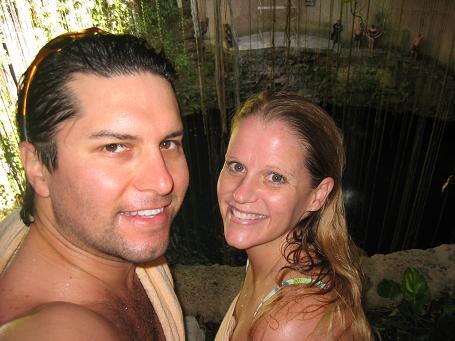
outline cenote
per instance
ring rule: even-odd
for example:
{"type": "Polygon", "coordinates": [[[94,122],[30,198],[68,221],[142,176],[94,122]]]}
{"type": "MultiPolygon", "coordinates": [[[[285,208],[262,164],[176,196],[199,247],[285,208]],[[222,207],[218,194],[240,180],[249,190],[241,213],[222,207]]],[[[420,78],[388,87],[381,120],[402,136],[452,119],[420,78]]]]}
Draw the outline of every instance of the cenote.
{"type": "Polygon", "coordinates": [[[216,195],[217,179],[223,164],[230,131],[230,118],[247,98],[265,89],[292,91],[320,105],[332,116],[343,133],[347,159],[343,187],[349,231],[353,240],[360,249],[366,277],[365,294],[368,317],[381,340],[448,340],[453,338],[454,276],[455,210],[455,68],[454,64],[455,28],[455,0],[168,0],[62,0],[56,1],[2,0],[0,20],[2,41],[0,76],[0,221],[21,205],[20,196],[25,180],[18,154],[18,139],[14,121],[19,79],[42,45],[64,32],[77,31],[94,26],[116,34],[126,33],[142,37],[157,51],[162,51],[174,66],[177,76],[174,84],[185,128],[184,147],[190,171],[190,184],[183,206],[173,223],[166,257],[173,272],[175,288],[185,315],[192,317],[198,330],[201,325],[209,341],[213,338],[219,323],[242,282],[245,271],[246,254],[228,246],[225,241],[216,195]],[[379,32],[372,45],[366,34],[374,24],[379,32]],[[334,25],[338,20],[342,27],[337,39],[334,25]],[[362,33],[359,41],[354,38],[359,28],[362,33]],[[410,296],[405,300],[405,288],[410,296]]]}
{"type": "MultiPolygon", "coordinates": [[[[353,239],[367,254],[384,253],[413,248],[426,248],[454,241],[453,220],[454,194],[447,187],[455,166],[453,154],[454,139],[453,102],[454,74],[437,65],[429,57],[416,61],[396,50],[352,57],[347,49],[336,55],[331,51],[293,50],[287,59],[278,57],[287,55],[284,48],[265,48],[239,52],[239,96],[241,101],[262,89],[287,89],[303,94],[321,105],[330,113],[344,133],[347,162],[343,183],[347,217],[353,239]],[[270,78],[270,65],[274,65],[274,77],[270,78]],[[346,73],[351,72],[350,79],[346,79],[346,73]],[[347,71],[346,62],[352,63],[347,71]]],[[[244,254],[232,249],[224,243],[222,228],[216,201],[216,179],[224,161],[223,157],[228,137],[222,130],[217,103],[210,103],[206,117],[200,112],[184,115],[187,132],[185,145],[191,172],[191,184],[182,212],[175,222],[168,259],[179,264],[208,264],[217,263],[235,265],[245,264],[244,254]]],[[[231,82],[231,104],[235,101],[234,71],[226,79],[226,83],[231,82]]],[[[228,118],[236,109],[232,106],[226,110],[228,118]]],[[[217,98],[214,94],[208,98],[217,98]]]]}
{"type": "MultiPolygon", "coordinates": [[[[338,123],[344,126],[347,160],[343,186],[349,226],[354,239],[368,254],[382,253],[411,248],[427,248],[454,240],[453,217],[454,195],[442,191],[442,187],[453,170],[453,151],[455,131],[455,122],[447,122],[439,143],[439,150],[426,152],[430,144],[435,125],[442,124],[435,118],[418,116],[412,113],[374,112],[374,108],[359,107],[349,108],[349,116],[343,121],[343,107],[330,106],[328,110],[333,113],[338,123]],[[428,156],[434,158],[430,175],[423,173],[428,156]],[[416,201],[421,195],[425,196],[422,202],[416,201]],[[428,175],[431,179],[421,178],[428,175]]],[[[217,141],[220,153],[208,156],[209,148],[201,114],[185,115],[184,120],[187,131],[185,138],[185,147],[191,175],[190,186],[181,212],[173,225],[170,248],[167,255],[170,261],[179,264],[210,264],[217,263],[235,265],[245,264],[244,254],[227,246],[224,241],[222,224],[216,201],[216,179],[224,161],[222,151],[224,147],[216,112],[212,112],[209,119],[210,139],[217,141]]]]}
{"type": "Polygon", "coordinates": [[[171,264],[243,264],[245,255],[225,245],[216,196],[216,183],[229,135],[229,119],[241,102],[264,89],[294,91],[319,104],[331,114],[344,133],[347,158],[344,185],[348,222],[354,241],[369,255],[416,248],[427,248],[454,241],[454,199],[455,141],[453,37],[453,6],[450,1],[412,1],[247,1],[193,1],[99,1],[70,8],[39,4],[30,17],[21,16],[28,24],[20,25],[16,14],[25,10],[26,1],[6,2],[1,26],[5,37],[2,76],[2,142],[4,179],[2,185],[2,217],[18,204],[15,196],[22,188],[22,177],[18,161],[13,119],[16,86],[29,56],[33,56],[39,45],[62,31],[76,30],[89,23],[115,33],[131,33],[145,37],[152,46],[164,52],[174,65],[178,76],[175,86],[186,128],[185,147],[191,174],[191,182],[183,208],[174,223],[168,255],[171,264]],[[364,34],[368,26],[375,24],[382,33],[370,50],[365,34],[357,47],[352,35],[355,22],[363,22],[364,34]],[[342,24],[341,44],[334,44],[331,39],[332,26],[339,18],[342,24]],[[424,33],[422,44],[414,54],[410,48],[418,32],[424,33]]]}

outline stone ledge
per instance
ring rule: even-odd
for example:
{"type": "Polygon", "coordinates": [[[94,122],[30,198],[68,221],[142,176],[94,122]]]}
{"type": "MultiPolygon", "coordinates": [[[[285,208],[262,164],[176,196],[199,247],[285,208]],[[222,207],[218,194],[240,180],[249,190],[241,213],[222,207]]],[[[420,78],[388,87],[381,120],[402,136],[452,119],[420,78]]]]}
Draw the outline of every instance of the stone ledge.
{"type": "Polygon", "coordinates": [[[413,267],[422,272],[427,280],[433,298],[438,298],[444,289],[448,289],[455,290],[455,244],[444,244],[434,248],[424,250],[414,249],[396,252],[388,254],[376,254],[371,257],[365,257],[362,261],[362,266],[367,277],[366,290],[366,305],[372,307],[378,307],[390,305],[393,301],[382,298],[376,292],[377,285],[385,278],[393,280],[400,283],[405,270],[409,267],[413,267]]]}
{"type": "MultiPolygon", "coordinates": [[[[423,250],[415,249],[386,254],[379,254],[362,258],[362,265],[367,278],[366,295],[366,306],[371,307],[387,306],[394,302],[379,297],[376,292],[376,288],[379,282],[385,278],[400,282],[404,271],[409,267],[414,267],[420,270],[426,277],[433,297],[438,298],[442,290],[447,288],[455,290],[455,244],[449,245],[445,244],[432,249],[423,250]]],[[[204,322],[218,322],[222,319],[232,300],[239,290],[245,273],[245,267],[233,267],[221,265],[199,266],[174,265],[172,268],[177,292],[185,315],[201,316],[204,322]]]]}
{"type": "Polygon", "coordinates": [[[203,266],[197,265],[193,266],[181,265],[176,265],[171,268],[175,283],[176,291],[183,309],[184,315],[201,316],[205,322],[217,322],[221,321],[231,302],[240,289],[245,272],[245,267],[233,267],[222,265],[217,265],[203,266]]]}

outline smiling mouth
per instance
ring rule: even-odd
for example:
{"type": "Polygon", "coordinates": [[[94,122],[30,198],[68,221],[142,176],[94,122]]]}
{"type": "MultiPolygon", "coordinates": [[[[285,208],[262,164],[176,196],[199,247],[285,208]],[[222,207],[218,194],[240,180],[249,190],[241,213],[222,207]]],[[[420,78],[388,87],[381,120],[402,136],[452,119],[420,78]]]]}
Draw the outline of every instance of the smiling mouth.
{"type": "Polygon", "coordinates": [[[161,208],[146,210],[131,211],[125,212],[121,212],[120,214],[124,216],[131,217],[137,217],[152,218],[164,212],[164,207],[161,207],[161,208]]]}
{"type": "Polygon", "coordinates": [[[231,206],[231,211],[234,217],[244,220],[256,220],[265,219],[266,217],[265,215],[250,213],[248,213],[242,212],[232,207],[231,206]]]}

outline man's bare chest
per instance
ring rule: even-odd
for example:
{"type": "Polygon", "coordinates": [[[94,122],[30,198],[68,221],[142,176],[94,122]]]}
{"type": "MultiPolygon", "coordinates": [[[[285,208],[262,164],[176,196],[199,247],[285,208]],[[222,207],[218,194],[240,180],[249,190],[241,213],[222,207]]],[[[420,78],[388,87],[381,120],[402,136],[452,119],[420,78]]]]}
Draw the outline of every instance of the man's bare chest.
{"type": "Polygon", "coordinates": [[[110,320],[123,335],[125,335],[125,339],[130,340],[142,340],[165,341],[165,337],[158,317],[143,288],[137,289],[134,294],[127,297],[119,298],[117,297],[111,300],[98,305],[98,309],[101,309],[106,318],[110,320]]]}

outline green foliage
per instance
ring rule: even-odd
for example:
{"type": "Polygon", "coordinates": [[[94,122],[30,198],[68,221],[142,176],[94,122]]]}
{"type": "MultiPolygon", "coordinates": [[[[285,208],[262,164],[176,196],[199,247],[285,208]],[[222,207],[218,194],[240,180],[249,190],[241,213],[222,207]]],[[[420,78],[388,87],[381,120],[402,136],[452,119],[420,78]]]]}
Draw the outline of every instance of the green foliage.
{"type": "Polygon", "coordinates": [[[383,279],[379,284],[377,288],[377,291],[380,296],[385,298],[389,298],[393,299],[397,297],[401,294],[401,285],[394,281],[387,279],[383,279]]]}
{"type": "Polygon", "coordinates": [[[2,177],[0,177],[0,220],[14,208],[18,206],[20,201],[20,194],[23,188],[23,180],[24,178],[21,164],[18,153],[17,142],[17,136],[12,132],[6,133],[5,125],[0,121],[0,168],[2,171],[2,177]]]}
{"type": "Polygon", "coordinates": [[[431,300],[431,294],[426,281],[424,277],[417,269],[413,268],[408,268],[405,272],[402,282],[402,290],[403,300],[408,303],[410,309],[413,309],[413,312],[423,314],[425,308],[431,300]]]}
{"type": "Polygon", "coordinates": [[[387,309],[379,309],[367,311],[367,315],[374,329],[380,336],[380,340],[450,340],[455,332],[455,297],[451,291],[446,290],[438,300],[432,300],[429,288],[426,280],[423,274],[414,268],[407,268],[404,274],[401,284],[388,279],[385,279],[378,284],[377,291],[381,297],[393,299],[401,298],[398,304],[387,309]]]}
{"type": "Polygon", "coordinates": [[[103,0],[94,0],[94,7],[92,13],[92,18],[95,26],[103,28],[114,33],[126,33],[134,31],[134,23],[131,9],[134,5],[134,1],[127,1],[117,0],[108,2],[103,0]]]}
{"type": "MultiPolygon", "coordinates": [[[[173,65],[178,76],[175,84],[177,96],[184,112],[195,112],[200,110],[200,92],[198,80],[198,69],[194,59],[187,52],[183,38],[183,33],[181,30],[183,18],[176,1],[166,1],[162,0],[148,1],[137,1],[135,24],[135,29],[137,34],[145,38],[148,42],[155,50],[163,52],[173,65]]],[[[209,70],[203,70],[204,73],[209,70]]]]}

